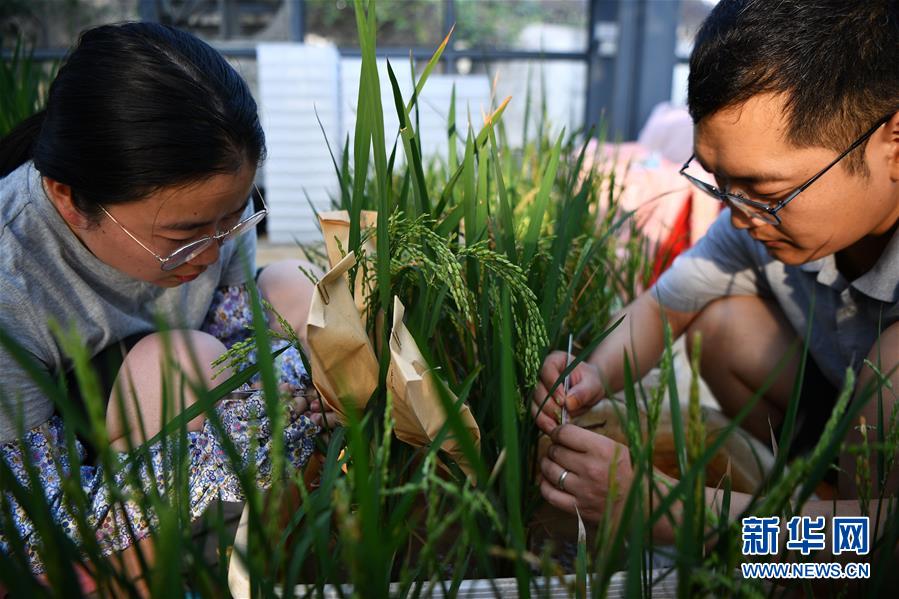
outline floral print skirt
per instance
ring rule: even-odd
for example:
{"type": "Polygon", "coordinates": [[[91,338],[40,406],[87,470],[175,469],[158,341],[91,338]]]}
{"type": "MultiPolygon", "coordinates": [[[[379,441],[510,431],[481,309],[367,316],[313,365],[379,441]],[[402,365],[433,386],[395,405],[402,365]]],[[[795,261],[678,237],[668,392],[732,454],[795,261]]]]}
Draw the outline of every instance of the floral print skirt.
{"type": "MultiPolygon", "coordinates": [[[[179,468],[186,470],[188,507],[192,519],[199,517],[214,500],[239,501],[245,497],[223,446],[221,435],[227,436],[240,458],[241,465],[254,473],[259,488],[270,487],[272,474],[272,431],[262,394],[248,386],[240,399],[222,399],[214,408],[220,426],[213,426],[212,418],[206,418],[202,430],[174,436],[166,443],[159,441],[134,454],[120,453],[111,468],[85,462],[88,451],[77,438],[73,454],[67,450],[66,424],[59,415],[25,433],[20,440],[0,444],[0,480],[4,480],[4,497],[0,502],[0,554],[23,553],[35,575],[43,572],[39,535],[25,508],[15,499],[16,491],[25,491],[32,486],[29,470],[35,471],[56,524],[78,544],[85,526],[94,533],[104,554],[119,551],[150,534],[156,518],[132,498],[155,492],[165,497],[179,468]],[[88,503],[87,514],[82,508],[80,522],[74,518],[62,487],[77,479],[88,503]]],[[[203,328],[229,347],[250,337],[252,318],[248,291],[243,285],[217,289],[203,328]]],[[[313,436],[319,431],[306,416],[297,412],[291,400],[279,403],[283,412],[283,441],[287,462],[298,469],[305,465],[314,449],[313,436]]],[[[289,395],[302,393],[312,386],[296,348],[290,346],[276,358],[276,372],[289,395]]],[[[279,341],[273,350],[287,345],[279,341]]]]}

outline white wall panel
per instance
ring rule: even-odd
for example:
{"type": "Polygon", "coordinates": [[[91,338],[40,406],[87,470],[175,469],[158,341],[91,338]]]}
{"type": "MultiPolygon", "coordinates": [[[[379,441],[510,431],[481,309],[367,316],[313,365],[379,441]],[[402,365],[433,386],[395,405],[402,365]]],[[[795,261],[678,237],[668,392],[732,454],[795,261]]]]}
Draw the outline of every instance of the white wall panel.
{"type": "MultiPolygon", "coordinates": [[[[485,75],[468,76],[432,74],[425,85],[419,103],[419,131],[424,155],[446,157],[448,118],[452,89],[454,83],[456,87],[456,126],[463,141],[467,128],[469,110],[475,132],[481,127],[483,113],[488,111],[490,96],[489,83],[485,75]]],[[[361,58],[346,58],[341,61],[342,103],[342,125],[345,137],[349,133],[351,148],[353,143],[359,87],[359,74],[361,66],[361,58]]],[[[377,60],[383,107],[388,156],[399,127],[393,93],[388,76],[386,59],[377,60]]],[[[412,80],[407,61],[390,61],[405,103],[408,104],[412,94],[412,80]]],[[[397,154],[400,159],[405,158],[400,141],[397,154]]]]}
{"type": "MultiPolygon", "coordinates": [[[[339,191],[332,161],[316,116],[316,110],[338,161],[345,139],[349,136],[351,149],[355,128],[361,59],[341,58],[336,48],[285,43],[270,43],[257,46],[260,111],[268,146],[268,158],[264,166],[266,196],[271,212],[267,224],[270,240],[275,243],[306,242],[320,241],[320,236],[307,195],[318,210],[327,210],[339,191]]],[[[420,102],[420,132],[425,160],[432,156],[446,157],[448,117],[452,88],[456,88],[456,120],[461,154],[470,116],[475,131],[479,130],[490,103],[489,83],[485,75],[472,76],[432,74],[425,86],[420,102]]],[[[378,60],[388,155],[399,126],[385,60],[378,60]]],[[[405,101],[411,97],[412,80],[406,60],[392,64],[405,101]]],[[[400,165],[404,157],[401,143],[398,149],[400,165]]]]}
{"type": "Polygon", "coordinates": [[[289,243],[296,239],[303,242],[317,241],[320,237],[307,196],[319,210],[328,209],[331,196],[337,192],[337,179],[315,113],[316,108],[325,131],[332,143],[340,138],[340,106],[339,55],[336,48],[286,43],[273,43],[258,45],[260,111],[268,147],[268,158],[264,166],[266,198],[271,211],[267,224],[269,239],[275,243],[289,243]]]}

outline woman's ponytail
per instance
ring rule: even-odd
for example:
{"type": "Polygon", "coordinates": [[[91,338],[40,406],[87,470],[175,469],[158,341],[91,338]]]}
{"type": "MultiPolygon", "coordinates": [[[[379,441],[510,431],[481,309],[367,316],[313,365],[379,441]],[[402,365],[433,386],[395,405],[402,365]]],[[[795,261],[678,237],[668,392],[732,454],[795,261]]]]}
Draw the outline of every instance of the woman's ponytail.
{"type": "Polygon", "coordinates": [[[33,157],[34,146],[45,120],[46,110],[41,110],[21,122],[0,140],[0,178],[5,177],[33,157]]]}

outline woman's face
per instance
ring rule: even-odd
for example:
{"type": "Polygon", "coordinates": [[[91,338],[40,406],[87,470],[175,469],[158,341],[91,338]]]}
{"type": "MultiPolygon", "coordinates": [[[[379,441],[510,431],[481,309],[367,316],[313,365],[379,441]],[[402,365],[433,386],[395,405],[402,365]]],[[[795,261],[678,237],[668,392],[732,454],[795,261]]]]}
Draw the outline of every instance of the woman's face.
{"type": "Polygon", "coordinates": [[[153,193],[139,201],[105,207],[118,224],[101,212],[96,223],[90,223],[66,213],[65,207],[60,205],[58,184],[50,182],[48,193],[60,213],[80,240],[98,259],[132,277],[164,287],[175,287],[194,279],[219,259],[219,243],[213,243],[204,251],[186,263],[170,271],[162,271],[159,260],[128,235],[125,229],[156,254],[165,257],[191,241],[229,229],[239,221],[250,198],[256,169],[245,164],[239,171],[233,174],[218,174],[199,182],[177,187],[165,188],[153,193]]]}

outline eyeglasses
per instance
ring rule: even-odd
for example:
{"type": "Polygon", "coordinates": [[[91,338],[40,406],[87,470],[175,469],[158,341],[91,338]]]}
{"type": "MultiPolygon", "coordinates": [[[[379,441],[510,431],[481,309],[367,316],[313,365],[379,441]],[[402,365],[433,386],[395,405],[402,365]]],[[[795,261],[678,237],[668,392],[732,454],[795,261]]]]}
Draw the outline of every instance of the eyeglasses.
{"type": "Polygon", "coordinates": [[[721,190],[713,185],[696,178],[685,172],[695,157],[694,153],[678,172],[685,177],[695,186],[716,199],[738,209],[749,218],[757,219],[772,225],[778,226],[783,222],[777,213],[782,210],[785,206],[822,176],[851,152],[859,146],[892,117],[892,113],[881,119],[855,141],[833,161],[774,206],[721,190]]]}
{"type": "Polygon", "coordinates": [[[101,205],[101,210],[131,238],[160,262],[161,269],[166,272],[173,270],[194,259],[208,249],[213,243],[218,242],[220,246],[227,241],[249,231],[267,215],[268,208],[262,195],[254,184],[254,189],[263,203],[263,208],[230,228],[226,231],[218,232],[211,236],[205,236],[190,242],[180,247],[165,257],[161,256],[146,245],[126,228],[101,205]]]}

